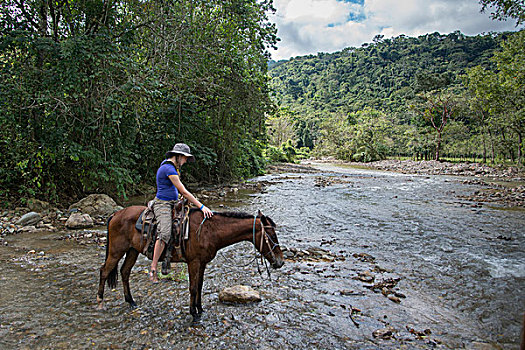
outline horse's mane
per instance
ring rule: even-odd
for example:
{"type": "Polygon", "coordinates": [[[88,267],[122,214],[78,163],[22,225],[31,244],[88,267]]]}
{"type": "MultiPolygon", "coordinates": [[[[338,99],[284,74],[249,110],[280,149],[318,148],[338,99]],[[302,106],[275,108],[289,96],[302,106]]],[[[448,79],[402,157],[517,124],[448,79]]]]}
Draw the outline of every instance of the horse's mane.
{"type": "Polygon", "coordinates": [[[215,215],[218,215],[226,217],[244,219],[249,219],[247,218],[253,219],[254,217],[254,215],[246,213],[247,212],[235,212],[232,211],[228,212],[214,212],[215,215]]]}
{"type": "MultiPolygon", "coordinates": [[[[254,215],[246,213],[247,212],[236,212],[232,211],[226,212],[215,212],[214,210],[213,214],[225,217],[235,218],[244,219],[250,218],[253,219],[254,217],[254,215]]],[[[193,208],[189,211],[191,212],[200,211],[200,210],[196,208],[193,208]]]]}
{"type": "MultiPolygon", "coordinates": [[[[226,211],[228,212],[213,212],[215,216],[216,215],[217,215],[230,218],[247,219],[253,219],[255,216],[251,214],[244,212],[226,211]]],[[[275,227],[275,224],[271,218],[267,216],[264,216],[267,218],[271,225],[275,227]]],[[[199,209],[195,208],[191,208],[191,212],[195,211],[199,211],[199,209]]]]}

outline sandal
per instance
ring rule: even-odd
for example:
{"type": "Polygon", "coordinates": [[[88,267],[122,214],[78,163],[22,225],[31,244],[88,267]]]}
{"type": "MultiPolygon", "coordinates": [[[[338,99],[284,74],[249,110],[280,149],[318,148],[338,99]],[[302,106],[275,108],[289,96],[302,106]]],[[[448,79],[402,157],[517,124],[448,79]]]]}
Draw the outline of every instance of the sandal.
{"type": "Polygon", "coordinates": [[[150,281],[154,284],[158,284],[159,283],[157,271],[155,270],[151,270],[149,273],[149,277],[150,281]]]}

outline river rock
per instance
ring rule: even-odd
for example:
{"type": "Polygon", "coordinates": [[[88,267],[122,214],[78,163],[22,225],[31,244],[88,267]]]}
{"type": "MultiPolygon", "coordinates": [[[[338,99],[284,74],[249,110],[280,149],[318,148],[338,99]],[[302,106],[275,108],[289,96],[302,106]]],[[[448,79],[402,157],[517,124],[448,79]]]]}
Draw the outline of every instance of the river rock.
{"type": "Polygon", "coordinates": [[[290,259],[294,258],[295,254],[292,252],[288,250],[289,251],[284,251],[283,253],[283,257],[286,259],[290,259]]]}
{"type": "Polygon", "coordinates": [[[24,226],[18,229],[17,233],[32,233],[41,232],[42,230],[34,226],[30,225],[28,226],[24,226]]]}
{"type": "Polygon", "coordinates": [[[10,223],[0,223],[0,234],[5,235],[9,234],[13,234],[17,231],[17,227],[14,224],[10,223]]]}
{"type": "Polygon", "coordinates": [[[382,329],[375,330],[372,334],[374,338],[379,338],[387,340],[392,338],[393,336],[396,331],[392,326],[388,326],[382,329]]]}
{"type": "Polygon", "coordinates": [[[374,257],[369,254],[365,253],[355,253],[354,252],[353,257],[363,262],[367,262],[372,263],[375,261],[375,257],[374,257]]]}
{"type": "Polygon", "coordinates": [[[219,300],[222,302],[240,303],[257,302],[261,301],[260,293],[248,286],[237,285],[235,286],[226,288],[222,290],[219,294],[219,300]]]}
{"type": "Polygon", "coordinates": [[[16,223],[16,225],[23,226],[33,226],[37,224],[41,219],[41,215],[35,212],[29,212],[21,217],[16,223]]]}
{"type": "Polygon", "coordinates": [[[389,294],[388,293],[387,298],[396,303],[400,303],[401,302],[400,298],[399,298],[394,295],[389,294]]]}
{"type": "Polygon", "coordinates": [[[65,224],[66,227],[70,229],[74,229],[89,228],[94,226],[94,222],[90,215],[88,214],[83,214],[79,212],[73,212],[67,220],[65,224]]]}
{"type": "Polygon", "coordinates": [[[472,342],[470,346],[470,349],[475,350],[492,350],[495,348],[492,344],[481,342],[480,342],[474,341],[476,342],[472,342]]]}
{"type": "Polygon", "coordinates": [[[83,213],[88,214],[91,216],[98,216],[107,217],[124,207],[117,205],[115,201],[110,197],[104,194],[92,194],[76,203],[72,204],[69,208],[70,211],[76,209],[80,210],[83,213]]]}
{"type": "Polygon", "coordinates": [[[363,282],[370,283],[374,282],[375,278],[375,276],[369,271],[364,271],[359,273],[357,279],[363,282]]]}

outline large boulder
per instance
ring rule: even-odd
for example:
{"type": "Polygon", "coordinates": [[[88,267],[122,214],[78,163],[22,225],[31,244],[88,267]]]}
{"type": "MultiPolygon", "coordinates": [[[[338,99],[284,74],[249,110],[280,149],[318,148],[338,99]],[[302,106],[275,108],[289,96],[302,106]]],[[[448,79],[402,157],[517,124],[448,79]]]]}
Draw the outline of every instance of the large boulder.
{"type": "Polygon", "coordinates": [[[66,227],[70,229],[75,229],[90,228],[94,226],[94,222],[92,218],[91,218],[89,214],[83,214],[79,212],[73,212],[67,220],[65,224],[66,227]]]}
{"type": "Polygon", "coordinates": [[[222,290],[219,294],[219,299],[221,302],[234,303],[242,303],[257,302],[261,301],[260,293],[248,286],[237,285],[235,286],[226,288],[222,290]]]}
{"type": "Polygon", "coordinates": [[[33,226],[37,224],[41,219],[41,215],[35,212],[29,212],[21,217],[16,223],[16,225],[23,226],[33,226]]]}
{"type": "Polygon", "coordinates": [[[88,214],[93,217],[99,216],[104,217],[108,217],[116,211],[122,209],[122,206],[117,205],[115,201],[110,197],[104,194],[92,194],[76,203],[72,204],[69,208],[70,211],[76,209],[77,209],[83,213],[88,214]]]}

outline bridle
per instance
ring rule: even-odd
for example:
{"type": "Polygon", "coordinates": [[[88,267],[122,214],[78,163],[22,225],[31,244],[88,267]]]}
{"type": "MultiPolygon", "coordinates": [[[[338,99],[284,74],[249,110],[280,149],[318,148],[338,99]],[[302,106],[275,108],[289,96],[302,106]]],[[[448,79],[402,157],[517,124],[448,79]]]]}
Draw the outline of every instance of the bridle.
{"type": "MultiPolygon", "coordinates": [[[[274,262],[277,260],[274,250],[276,247],[280,247],[278,243],[274,242],[265,229],[274,229],[274,226],[265,226],[262,222],[262,216],[260,222],[261,232],[261,236],[259,252],[261,255],[261,265],[264,264],[266,268],[269,277],[270,279],[270,270],[264,258],[267,258],[267,254],[271,254],[271,261],[274,262]],[[263,245],[263,241],[265,242],[269,250],[270,251],[265,254],[262,253],[263,245]]],[[[253,242],[257,255],[256,238],[255,240],[256,230],[256,221],[259,216],[254,216],[253,229],[253,242]]],[[[259,264],[258,259],[254,259],[257,261],[257,267],[260,275],[262,275],[259,264]]]]}
{"type": "MultiPolygon", "coordinates": [[[[254,214],[253,229],[253,243],[255,251],[255,257],[248,263],[243,266],[248,266],[255,260],[257,263],[257,268],[260,275],[262,276],[262,273],[258,259],[257,253],[261,253],[261,265],[264,264],[268,274],[270,280],[271,278],[270,270],[265,259],[269,253],[270,255],[271,253],[272,261],[276,261],[276,256],[273,250],[280,245],[273,241],[269,234],[267,233],[265,229],[274,229],[274,226],[265,226],[262,222],[262,216],[260,224],[261,228],[261,241],[259,251],[257,251],[256,239],[256,221],[259,216],[254,214]],[[262,253],[263,243],[263,238],[270,251],[265,254],[262,253]]],[[[201,223],[197,231],[198,240],[200,239],[200,235],[202,227],[207,218],[204,218],[201,223]]]]}

